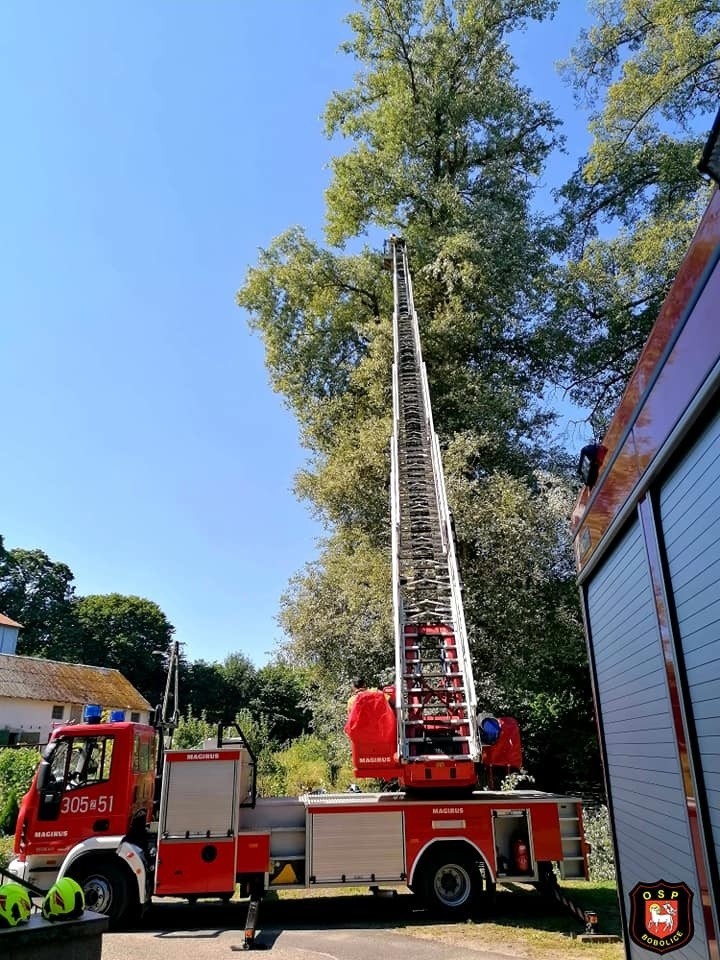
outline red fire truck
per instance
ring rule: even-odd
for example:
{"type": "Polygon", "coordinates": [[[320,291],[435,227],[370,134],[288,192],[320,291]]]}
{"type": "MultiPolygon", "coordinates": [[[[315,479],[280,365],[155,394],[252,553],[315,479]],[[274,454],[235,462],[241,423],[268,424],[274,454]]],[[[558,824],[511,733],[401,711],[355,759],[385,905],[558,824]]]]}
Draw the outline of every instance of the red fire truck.
{"type": "Polygon", "coordinates": [[[450,916],[464,915],[500,881],[546,882],[556,863],[563,878],[587,876],[580,798],[533,791],[492,791],[492,770],[521,767],[518,728],[510,718],[496,718],[479,711],[476,699],[439,444],[434,430],[404,242],[391,238],[385,259],[393,275],[395,360],[393,374],[394,427],[391,442],[392,565],[395,627],[395,682],[391,689],[361,691],[352,705],[346,729],[351,741],[355,776],[397,783],[397,791],[276,798],[257,797],[255,758],[241,733],[229,739],[222,733],[198,750],[165,750],[156,771],[156,753],[164,744],[152,727],[119,721],[65,726],[55,731],[19,815],[12,873],[44,889],[59,875],[70,875],[83,884],[89,906],[119,922],[136,912],[153,897],[231,897],[237,885],[256,902],[268,888],[406,884],[432,907],[450,916]]]}
{"type": "Polygon", "coordinates": [[[158,816],[153,820],[155,729],[141,724],[120,722],[103,724],[79,724],[56,731],[20,811],[12,873],[44,889],[59,875],[71,875],[83,885],[89,907],[119,923],[133,916],[153,897],[231,897],[239,883],[243,892],[255,896],[270,888],[406,884],[446,915],[464,915],[500,881],[540,882],[556,862],[564,877],[585,875],[580,800],[532,791],[498,792],[391,792],[306,795],[298,798],[257,798],[254,759],[242,736],[218,740],[198,750],[170,750],[165,753],[158,816]]]}

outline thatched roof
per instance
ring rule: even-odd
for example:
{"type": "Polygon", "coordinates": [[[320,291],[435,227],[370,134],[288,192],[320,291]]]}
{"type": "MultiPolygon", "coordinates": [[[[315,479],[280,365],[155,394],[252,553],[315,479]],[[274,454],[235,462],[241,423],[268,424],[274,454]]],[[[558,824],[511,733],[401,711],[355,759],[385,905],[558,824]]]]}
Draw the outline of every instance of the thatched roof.
{"type": "Polygon", "coordinates": [[[120,708],[138,711],[152,709],[148,702],[118,670],[88,665],[53,661],[39,658],[4,654],[0,654],[0,698],[17,698],[77,704],[93,703],[108,708],[120,708]]]}

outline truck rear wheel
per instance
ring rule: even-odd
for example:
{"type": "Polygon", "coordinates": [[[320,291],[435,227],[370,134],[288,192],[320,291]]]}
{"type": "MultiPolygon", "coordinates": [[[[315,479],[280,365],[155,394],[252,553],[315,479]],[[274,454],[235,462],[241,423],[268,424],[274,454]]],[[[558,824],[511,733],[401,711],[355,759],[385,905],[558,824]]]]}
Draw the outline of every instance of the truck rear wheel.
{"type": "Polygon", "coordinates": [[[121,861],[116,862],[112,857],[85,857],[70,869],[69,875],[83,887],[87,909],[108,916],[112,928],[130,923],[137,918],[139,911],[139,900],[136,889],[131,888],[129,873],[121,861]]]}
{"type": "Polygon", "coordinates": [[[439,851],[430,855],[422,865],[419,891],[428,908],[434,913],[449,918],[463,918],[468,916],[476,905],[483,890],[483,879],[476,864],[467,851],[454,845],[446,851],[439,851]]]}

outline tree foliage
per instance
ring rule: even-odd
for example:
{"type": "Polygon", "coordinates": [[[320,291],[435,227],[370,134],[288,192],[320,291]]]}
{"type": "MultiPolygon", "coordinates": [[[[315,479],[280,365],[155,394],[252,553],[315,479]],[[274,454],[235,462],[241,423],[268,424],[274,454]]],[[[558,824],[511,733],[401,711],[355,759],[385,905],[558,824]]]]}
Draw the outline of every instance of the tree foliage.
{"type": "Polygon", "coordinates": [[[616,871],[610,818],[607,806],[602,805],[594,808],[585,808],[583,815],[583,825],[585,838],[589,846],[588,861],[588,872],[590,881],[606,880],[616,881],[616,871]]]}
{"type": "MultiPolygon", "coordinates": [[[[407,241],[436,425],[444,445],[451,500],[460,517],[458,532],[476,669],[488,703],[529,716],[544,712],[542,732],[530,746],[539,755],[552,738],[566,719],[578,720],[578,743],[594,740],[583,670],[584,648],[561,509],[568,508],[568,488],[536,471],[558,464],[545,432],[551,417],[537,400],[553,364],[535,326],[547,289],[553,232],[530,208],[537,179],[558,136],[552,110],[517,83],[507,40],[530,17],[544,17],[555,8],[552,2],[364,0],[348,19],[354,35],[344,46],[358,67],[353,87],[331,96],[325,115],[327,134],[344,138],[346,151],[332,159],[332,180],[326,194],[326,247],[314,242],[298,227],[284,233],[263,250],[237,296],[264,340],[271,378],[298,418],[310,457],[295,486],[328,526],[320,556],[293,579],[282,601],[280,620],[289,638],[285,655],[312,671],[314,723],[325,731],[341,729],[349,678],[360,671],[379,683],[392,678],[393,652],[389,551],[389,438],[391,433],[392,291],[378,254],[368,247],[350,255],[343,247],[370,229],[400,230],[407,241]],[[556,651],[563,668],[545,670],[556,651]],[[531,659],[528,677],[519,664],[524,655],[531,659]]],[[[556,762],[546,779],[562,775],[556,762]]]]}
{"type": "Polygon", "coordinates": [[[148,700],[153,706],[160,701],[165,681],[161,656],[170,644],[174,628],[158,605],[147,599],[115,593],[104,595],[91,595],[78,599],[76,609],[79,631],[79,643],[83,662],[115,668],[125,675],[148,700]]]}
{"type": "Polygon", "coordinates": [[[229,701],[227,685],[220,664],[201,659],[185,664],[182,670],[180,680],[180,702],[183,709],[189,710],[191,714],[197,717],[202,715],[208,723],[215,724],[220,721],[229,721],[240,706],[229,701]]]}
{"type": "Polygon", "coordinates": [[[193,716],[203,716],[209,723],[230,723],[243,711],[265,727],[270,740],[279,744],[300,735],[308,729],[310,722],[310,713],[306,703],[306,672],[280,661],[274,662],[257,669],[245,654],[235,653],[230,655],[221,663],[200,660],[187,664],[184,668],[182,701],[193,716]]]}
{"type": "Polygon", "coordinates": [[[238,711],[246,707],[254,695],[257,687],[257,672],[249,658],[240,652],[229,655],[222,663],[198,660],[186,665],[183,674],[181,699],[196,716],[203,712],[208,720],[214,723],[221,721],[226,723],[231,721],[238,711]]]}
{"type": "MultiPolygon", "coordinates": [[[[119,594],[75,596],[73,571],[65,564],[51,560],[42,550],[6,549],[0,535],[0,610],[23,624],[17,653],[119,669],[155,707],[160,702],[166,681],[167,653],[175,629],[157,604],[147,599],[119,594]]],[[[309,730],[311,715],[307,700],[307,672],[279,659],[259,669],[242,652],[233,652],[220,663],[180,658],[180,707],[189,718],[182,718],[179,736],[183,741],[194,737],[218,722],[231,723],[238,713],[251,709],[275,746],[309,730]]]]}
{"type": "Polygon", "coordinates": [[[216,735],[217,729],[216,725],[209,721],[204,711],[197,715],[193,714],[192,709],[188,708],[184,715],[180,716],[177,726],[172,737],[172,747],[178,749],[194,749],[202,747],[204,741],[216,735]]]}
{"type": "MultiPolygon", "coordinates": [[[[531,189],[525,175],[538,174],[551,143],[555,121],[547,104],[533,102],[529,92],[515,82],[513,62],[506,45],[508,34],[528,19],[546,16],[556,5],[548,0],[521,4],[515,0],[461,0],[452,5],[444,0],[366,0],[348,19],[354,35],[343,47],[359,66],[354,87],[331,97],[325,115],[327,134],[341,134],[355,145],[332,162],[333,180],[327,192],[327,238],[336,245],[363,232],[369,224],[388,229],[399,225],[422,260],[430,261],[446,237],[485,226],[484,240],[490,247],[486,261],[501,271],[501,263],[491,255],[493,245],[506,242],[508,253],[525,240],[527,199],[531,189]]],[[[502,296],[502,284],[492,285],[495,296],[502,296]]]]}
{"type": "Polygon", "coordinates": [[[260,668],[255,675],[255,689],[249,703],[248,709],[250,713],[267,724],[268,734],[273,741],[283,744],[307,732],[310,726],[312,718],[307,699],[308,672],[281,661],[274,661],[260,668]]]}
{"type": "Polygon", "coordinates": [[[0,611],[23,625],[19,636],[17,653],[61,660],[72,659],[73,643],[77,627],[74,603],[74,575],[66,564],[54,561],[42,550],[5,549],[0,538],[0,611]]]}
{"type": "Polygon", "coordinates": [[[578,615],[577,596],[567,520],[575,492],[562,476],[541,469],[524,478],[500,472],[476,479],[460,469],[472,450],[471,438],[456,438],[446,456],[450,477],[450,494],[455,504],[455,520],[461,551],[466,616],[479,700],[491,712],[516,716],[521,725],[525,766],[532,772],[539,787],[547,788],[572,782],[577,787],[595,783],[600,778],[594,744],[595,730],[590,706],[592,699],[582,626],[578,615]]]}
{"type": "Polygon", "coordinates": [[[720,4],[715,0],[703,4],[692,0],[596,0],[591,6],[595,24],[583,34],[564,68],[581,102],[591,109],[592,144],[588,155],[580,160],[576,172],[560,192],[564,264],[556,279],[555,307],[550,320],[550,351],[558,360],[553,376],[567,388],[573,401],[590,409],[600,423],[615,407],[686,250],[709,194],[695,167],[716,106],[720,74],[720,4]]]}

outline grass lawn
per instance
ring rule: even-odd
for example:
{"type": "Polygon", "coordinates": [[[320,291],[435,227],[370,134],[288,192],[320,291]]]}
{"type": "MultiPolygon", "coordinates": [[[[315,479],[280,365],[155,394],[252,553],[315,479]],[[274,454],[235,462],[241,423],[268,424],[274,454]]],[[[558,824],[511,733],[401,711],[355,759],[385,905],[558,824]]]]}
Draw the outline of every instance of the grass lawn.
{"type": "MultiPolygon", "coordinates": [[[[573,939],[573,934],[583,933],[583,924],[559,904],[554,906],[541,899],[537,893],[529,889],[517,888],[511,891],[498,887],[496,908],[492,916],[460,924],[443,924],[405,929],[412,935],[499,953],[536,960],[553,960],[561,957],[578,958],[591,953],[593,960],[621,960],[626,956],[622,942],[610,944],[586,944],[573,939]]],[[[621,931],[615,884],[611,882],[588,882],[569,881],[561,883],[561,889],[565,896],[582,909],[594,909],[599,916],[598,932],[620,936],[621,931]]]]}

